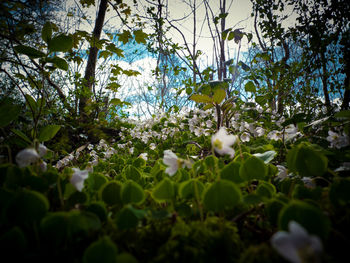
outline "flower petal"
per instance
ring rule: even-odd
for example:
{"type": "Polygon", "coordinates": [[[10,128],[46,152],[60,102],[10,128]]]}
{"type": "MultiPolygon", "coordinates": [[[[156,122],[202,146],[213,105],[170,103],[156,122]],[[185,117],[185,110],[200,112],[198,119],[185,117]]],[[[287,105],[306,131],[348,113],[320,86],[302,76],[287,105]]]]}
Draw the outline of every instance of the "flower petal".
{"type": "Polygon", "coordinates": [[[293,263],[300,263],[302,262],[298,254],[298,250],[297,249],[294,245],[294,243],[289,233],[288,233],[284,231],[279,231],[272,236],[271,240],[271,244],[278,252],[278,253],[286,259],[293,263]]]}

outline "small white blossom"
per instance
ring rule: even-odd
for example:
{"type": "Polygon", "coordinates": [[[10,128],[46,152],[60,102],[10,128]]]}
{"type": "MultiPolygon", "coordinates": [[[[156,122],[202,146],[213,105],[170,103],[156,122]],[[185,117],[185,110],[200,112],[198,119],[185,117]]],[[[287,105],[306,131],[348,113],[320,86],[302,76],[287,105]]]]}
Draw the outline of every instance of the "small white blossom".
{"type": "Polygon", "coordinates": [[[45,145],[41,144],[39,144],[38,149],[39,156],[42,157],[47,153],[47,149],[45,145]]]}
{"type": "Polygon", "coordinates": [[[70,182],[77,190],[81,192],[84,186],[84,182],[88,177],[89,171],[87,170],[81,170],[77,168],[72,168],[74,172],[70,180],[70,182]]]}
{"type": "Polygon", "coordinates": [[[288,125],[285,129],[285,132],[284,137],[286,141],[287,139],[287,141],[292,139],[301,133],[298,132],[298,128],[293,124],[288,125]]]}
{"type": "Polygon", "coordinates": [[[305,186],[306,187],[311,188],[315,188],[316,186],[316,185],[312,179],[308,177],[304,177],[300,179],[303,181],[303,182],[305,186]]]}
{"type": "Polygon", "coordinates": [[[349,138],[348,136],[344,134],[342,135],[337,133],[330,130],[329,130],[328,134],[330,135],[327,137],[327,141],[329,141],[331,145],[329,145],[333,148],[335,148],[339,149],[343,147],[345,147],[349,145],[349,138]]]}
{"type": "Polygon", "coordinates": [[[146,162],[148,159],[148,153],[141,153],[139,156],[139,158],[141,158],[145,160],[146,162]]]}
{"type": "Polygon", "coordinates": [[[170,150],[165,150],[163,160],[164,164],[168,166],[165,171],[165,173],[170,174],[168,175],[172,176],[176,173],[178,169],[183,167],[184,166],[188,167],[186,168],[191,168],[191,163],[188,161],[177,157],[177,155],[170,150]]]}
{"type": "Polygon", "coordinates": [[[294,263],[311,262],[318,262],[321,253],[323,248],[320,238],[314,235],[309,235],[307,231],[300,225],[296,221],[292,221],[288,223],[289,232],[279,231],[272,236],[271,241],[272,246],[277,250],[280,255],[290,262],[294,263]]]}
{"type": "Polygon", "coordinates": [[[274,130],[270,132],[269,132],[267,136],[268,139],[277,141],[282,139],[282,133],[280,131],[274,130]]]}
{"type": "Polygon", "coordinates": [[[249,142],[250,140],[250,134],[246,132],[242,133],[244,134],[241,134],[240,138],[242,142],[249,142]]]}
{"type": "Polygon", "coordinates": [[[40,158],[40,156],[37,151],[33,148],[28,148],[21,150],[16,156],[16,161],[19,167],[22,168],[27,166],[38,161],[40,158]]]}
{"type": "Polygon", "coordinates": [[[257,127],[254,132],[255,135],[259,137],[264,135],[265,134],[265,130],[261,127],[257,127]]]}
{"type": "Polygon", "coordinates": [[[151,150],[155,150],[156,146],[154,143],[151,143],[149,146],[149,147],[151,150]]]}
{"type": "Polygon", "coordinates": [[[286,179],[288,176],[288,170],[286,169],[287,168],[281,165],[276,165],[276,166],[278,169],[277,179],[282,180],[286,179]]]}
{"type": "Polygon", "coordinates": [[[235,150],[231,147],[237,140],[237,136],[233,135],[229,135],[224,127],[221,127],[217,133],[212,136],[211,140],[212,146],[217,153],[221,155],[229,154],[231,158],[233,158],[235,153],[235,150]]]}

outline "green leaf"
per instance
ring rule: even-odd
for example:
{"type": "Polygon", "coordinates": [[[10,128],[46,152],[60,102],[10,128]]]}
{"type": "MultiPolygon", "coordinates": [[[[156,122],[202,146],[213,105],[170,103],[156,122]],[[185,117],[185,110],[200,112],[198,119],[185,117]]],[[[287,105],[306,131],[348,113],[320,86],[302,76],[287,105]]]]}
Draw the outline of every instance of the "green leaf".
{"type": "Polygon", "coordinates": [[[102,173],[94,172],[90,174],[86,181],[87,184],[89,189],[93,191],[99,191],[100,188],[108,182],[108,179],[102,173]]]}
{"type": "Polygon", "coordinates": [[[142,177],[141,173],[137,168],[132,165],[128,165],[124,170],[125,177],[128,179],[138,182],[141,178],[142,177]]]}
{"type": "Polygon", "coordinates": [[[248,205],[256,205],[263,202],[263,201],[262,197],[254,193],[249,193],[251,194],[248,194],[244,196],[243,197],[243,202],[248,205]]]}
{"type": "Polygon", "coordinates": [[[226,40],[228,34],[231,30],[231,28],[227,29],[222,32],[222,39],[225,40],[226,40]]]}
{"type": "Polygon", "coordinates": [[[328,159],[319,151],[310,145],[303,143],[295,147],[290,150],[287,155],[287,162],[289,169],[293,172],[298,172],[301,176],[306,177],[321,176],[327,171],[328,165],[328,159]]]}
{"type": "Polygon", "coordinates": [[[329,220],[318,207],[312,205],[302,201],[294,200],[290,202],[281,210],[278,221],[279,228],[283,230],[288,230],[288,224],[291,220],[295,221],[305,228],[310,234],[314,234],[318,236],[324,240],[326,239],[329,233],[330,229],[330,222],[329,220]]]}
{"type": "Polygon", "coordinates": [[[275,199],[277,198],[269,200],[266,204],[266,213],[268,217],[269,220],[273,226],[276,226],[278,222],[278,218],[279,214],[283,207],[284,207],[285,203],[284,203],[278,199],[275,199]]]}
{"type": "Polygon", "coordinates": [[[10,130],[18,136],[25,141],[30,144],[32,143],[30,139],[22,132],[20,130],[12,129],[10,130]]]}
{"type": "Polygon", "coordinates": [[[220,177],[223,179],[231,181],[238,184],[244,182],[244,180],[240,177],[239,173],[240,165],[241,165],[240,162],[234,161],[232,161],[223,168],[220,173],[220,177]]]}
{"type": "Polygon", "coordinates": [[[128,253],[124,252],[117,255],[117,262],[124,263],[138,263],[138,260],[132,255],[128,253]]]}
{"type": "Polygon", "coordinates": [[[49,208],[49,203],[46,197],[42,194],[38,192],[29,190],[25,190],[22,192],[18,193],[15,199],[10,207],[9,206],[8,213],[9,219],[15,223],[26,223],[31,224],[35,222],[39,222],[46,214],[49,208]]]}
{"type": "Polygon", "coordinates": [[[262,96],[257,96],[256,95],[255,100],[260,106],[264,107],[263,106],[267,103],[268,99],[266,95],[262,96]]]}
{"type": "Polygon", "coordinates": [[[114,43],[111,43],[106,46],[106,50],[107,50],[114,53],[118,56],[120,57],[124,57],[123,50],[117,47],[116,46],[114,43]]]}
{"type": "Polygon", "coordinates": [[[96,214],[90,212],[84,211],[78,211],[74,210],[69,212],[69,217],[70,237],[71,239],[75,239],[77,237],[81,237],[88,234],[101,228],[101,222],[99,218],[96,214]]]}
{"type": "Polygon", "coordinates": [[[86,211],[96,214],[94,215],[97,215],[101,222],[105,222],[107,219],[107,211],[106,206],[104,202],[92,202],[85,208],[85,212],[86,211]]]}
{"type": "Polygon", "coordinates": [[[230,32],[229,33],[227,40],[229,41],[233,39],[234,39],[235,35],[236,34],[232,31],[230,32]]]}
{"type": "Polygon", "coordinates": [[[17,53],[27,55],[29,57],[34,59],[37,58],[45,57],[45,53],[42,52],[34,48],[28,46],[22,45],[17,45],[19,46],[15,46],[14,49],[17,53]]]}
{"type": "Polygon", "coordinates": [[[274,185],[270,183],[266,182],[260,182],[257,188],[256,192],[259,196],[267,198],[272,198],[276,193],[276,189],[274,185]]]}
{"type": "Polygon", "coordinates": [[[116,218],[116,222],[119,229],[128,229],[133,228],[138,226],[139,220],[143,218],[146,214],[146,211],[133,208],[132,206],[128,205],[121,210],[116,218]]]}
{"type": "Polygon", "coordinates": [[[38,138],[38,139],[40,142],[44,142],[49,140],[53,138],[60,129],[62,127],[59,125],[48,125],[44,127],[43,127],[40,132],[38,138]]]}
{"type": "Polygon", "coordinates": [[[239,173],[241,177],[242,178],[247,181],[253,180],[256,179],[261,180],[265,180],[268,172],[267,168],[263,161],[257,157],[253,156],[252,156],[247,159],[244,160],[240,167],[239,173]]]}
{"type": "Polygon", "coordinates": [[[128,181],[123,184],[121,192],[121,198],[123,203],[125,204],[129,204],[131,203],[136,204],[140,204],[144,201],[145,197],[144,191],[143,191],[142,187],[135,182],[133,181],[128,181]]]}
{"type": "Polygon", "coordinates": [[[0,127],[4,127],[11,123],[13,120],[17,119],[19,115],[21,110],[21,106],[19,105],[14,104],[14,101],[10,99],[5,99],[1,102],[0,107],[0,127]]]}
{"type": "Polygon", "coordinates": [[[127,30],[123,30],[123,33],[119,34],[118,35],[118,40],[122,42],[124,43],[122,44],[127,44],[132,37],[131,33],[129,33],[131,32],[127,30]]]}
{"type": "Polygon", "coordinates": [[[52,58],[48,58],[47,61],[52,63],[57,66],[57,68],[67,71],[69,66],[68,65],[68,64],[65,59],[64,59],[56,56],[52,58]]]}
{"type": "Polygon", "coordinates": [[[175,190],[173,182],[168,178],[165,178],[155,186],[152,192],[152,195],[153,199],[159,202],[161,202],[170,201],[174,199],[175,195],[175,190]]]}
{"type": "Polygon", "coordinates": [[[43,27],[41,33],[42,39],[47,43],[49,42],[52,36],[52,27],[51,22],[46,22],[43,27]]]}
{"type": "Polygon", "coordinates": [[[350,204],[350,190],[349,192],[350,186],[350,179],[348,178],[342,178],[340,179],[335,180],[332,184],[329,192],[329,196],[330,200],[334,206],[338,207],[340,206],[344,206],[344,207],[350,204]]]}
{"type": "MultiPolygon", "coordinates": [[[[20,227],[16,226],[8,230],[8,228],[4,229],[6,231],[2,231],[0,238],[0,244],[2,252],[2,257],[10,258],[11,257],[13,261],[17,261],[17,255],[21,254],[22,255],[26,252],[27,248],[28,242],[25,235],[21,229],[20,227]]],[[[20,258],[19,256],[18,259],[20,258]]]]}
{"type": "Polygon", "coordinates": [[[207,95],[198,94],[194,94],[189,98],[192,100],[198,103],[212,103],[213,101],[214,100],[207,95]]]}
{"type": "Polygon", "coordinates": [[[251,81],[250,81],[246,83],[245,86],[245,91],[248,92],[256,92],[256,88],[255,84],[251,81]]]}
{"type": "Polygon", "coordinates": [[[219,104],[225,99],[226,95],[226,94],[225,90],[221,89],[217,89],[214,91],[213,98],[214,102],[218,104],[219,104]]]}
{"type": "Polygon", "coordinates": [[[68,239],[69,232],[68,213],[66,212],[57,212],[49,214],[47,216],[43,218],[40,224],[40,229],[45,242],[52,245],[53,247],[58,249],[68,239]]]}
{"type": "Polygon", "coordinates": [[[146,40],[148,37],[148,35],[141,30],[136,30],[133,32],[135,37],[135,41],[139,44],[141,43],[146,44],[146,40]]]}
{"type": "Polygon", "coordinates": [[[35,114],[37,111],[38,106],[36,101],[35,101],[33,97],[28,94],[25,95],[25,96],[27,104],[29,108],[30,109],[34,111],[35,114]]]}
{"type": "Polygon", "coordinates": [[[204,193],[203,197],[203,201],[204,207],[208,210],[215,212],[219,212],[228,209],[232,208],[240,202],[242,198],[240,189],[233,183],[229,181],[225,180],[220,180],[210,185],[204,193]]]}
{"type": "Polygon", "coordinates": [[[49,41],[48,46],[49,50],[52,52],[65,52],[70,50],[73,46],[73,39],[71,36],[67,36],[67,35],[62,34],[57,36],[56,36],[49,41]]]}
{"type": "Polygon", "coordinates": [[[201,196],[203,191],[204,191],[204,187],[203,183],[195,179],[191,179],[180,184],[179,190],[179,194],[181,198],[188,199],[194,199],[199,200],[201,196]]]}
{"type": "Polygon", "coordinates": [[[273,160],[277,153],[278,152],[276,152],[272,150],[273,151],[267,151],[263,153],[258,153],[252,154],[262,160],[266,163],[268,163],[273,160]]]}
{"type": "Polygon", "coordinates": [[[349,120],[350,116],[350,110],[345,110],[338,112],[333,116],[336,118],[348,118],[349,120]]]}
{"type": "Polygon", "coordinates": [[[100,239],[92,243],[85,251],[83,257],[83,262],[86,263],[95,263],[99,262],[110,263],[116,263],[116,259],[118,250],[115,244],[108,236],[105,236],[100,239]]]}

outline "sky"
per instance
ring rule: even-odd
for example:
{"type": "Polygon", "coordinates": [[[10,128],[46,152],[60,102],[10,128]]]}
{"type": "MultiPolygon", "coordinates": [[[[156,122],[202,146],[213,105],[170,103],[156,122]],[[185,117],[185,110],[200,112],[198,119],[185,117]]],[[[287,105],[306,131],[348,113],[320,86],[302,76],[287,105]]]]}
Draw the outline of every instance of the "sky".
{"type": "MultiPolygon", "coordinates": [[[[168,18],[180,29],[189,45],[191,46],[193,42],[193,21],[192,10],[188,3],[196,2],[197,9],[196,10],[197,15],[196,23],[197,31],[196,35],[197,49],[201,50],[203,54],[200,59],[200,66],[201,70],[213,64],[213,42],[206,18],[205,10],[205,6],[202,0],[163,0],[163,2],[168,4],[168,18]]],[[[228,15],[226,18],[226,28],[240,29],[244,32],[255,35],[253,26],[254,20],[251,16],[252,8],[251,0],[226,0],[226,11],[228,15]]],[[[124,81],[123,86],[128,88],[115,95],[123,100],[130,92],[130,87],[134,88],[135,83],[152,83],[152,74],[149,70],[153,63],[153,69],[156,65],[156,60],[145,57],[141,57],[132,62],[128,68],[138,70],[143,74],[132,80],[130,77],[130,83],[124,81]]],[[[131,14],[136,14],[143,15],[149,2],[158,2],[151,0],[138,0],[138,4],[137,8],[133,5],[133,0],[124,0],[123,2],[129,5],[132,9],[131,14]]],[[[82,29],[88,32],[92,32],[94,26],[95,18],[97,14],[99,1],[97,0],[95,6],[88,11],[84,10],[91,20],[90,24],[86,24],[82,29]]],[[[116,29],[120,28],[120,19],[116,16],[116,12],[111,8],[107,14],[105,21],[108,21],[108,25],[116,29]]],[[[233,40],[226,43],[226,59],[235,58],[238,52],[238,46],[233,40]]],[[[184,43],[182,36],[174,29],[169,31],[167,36],[172,38],[173,42],[183,45],[184,43]]],[[[208,0],[209,3],[215,15],[219,15],[219,8],[220,0],[208,0]]],[[[242,39],[240,54],[248,50],[249,45],[246,37],[242,39]]],[[[67,5],[75,6],[77,0],[67,0],[67,5]]],[[[119,63],[127,67],[124,60],[119,63]]],[[[146,27],[144,32],[150,32],[146,27]]],[[[107,35],[102,35],[102,38],[107,38],[107,35]]]]}

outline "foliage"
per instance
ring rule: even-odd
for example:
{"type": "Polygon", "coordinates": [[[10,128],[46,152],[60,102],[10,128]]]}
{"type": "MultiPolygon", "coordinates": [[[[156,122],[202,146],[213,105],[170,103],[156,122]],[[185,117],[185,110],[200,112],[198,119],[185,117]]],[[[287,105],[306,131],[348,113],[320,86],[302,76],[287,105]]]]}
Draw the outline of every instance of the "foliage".
{"type": "MultiPolygon", "coordinates": [[[[0,161],[0,245],[4,259],[9,257],[14,261],[26,261],[112,262],[281,262],[282,258],[297,261],[341,262],[347,255],[350,218],[349,204],[350,114],[336,105],[329,105],[325,110],[316,90],[320,77],[313,75],[319,65],[309,71],[311,51],[323,54],[313,46],[305,53],[299,49],[306,43],[289,33],[303,32],[313,39],[316,32],[308,31],[301,16],[302,27],[289,31],[277,23],[280,18],[275,12],[284,9],[283,1],[256,1],[253,10],[261,20],[257,24],[268,43],[252,44],[250,63],[223,63],[217,68],[222,77],[229,64],[232,79],[213,80],[214,67],[199,71],[195,64],[200,52],[188,57],[184,67],[177,53],[182,49],[166,37],[167,28],[161,2],[146,11],[155,32],[148,34],[138,14],[133,15],[131,7],[122,1],[108,1],[109,7],[117,12],[125,27],[98,40],[86,31],[64,32],[55,20],[43,19],[41,24],[24,25],[28,20],[25,3],[6,1],[0,5],[4,10],[0,22],[4,27],[0,54],[1,86],[5,87],[0,97],[1,156],[0,161]],[[84,77],[72,67],[86,62],[86,52],[80,49],[85,45],[97,48],[99,60],[126,58],[126,45],[146,45],[150,52],[158,56],[157,68],[153,72],[158,89],[151,93],[141,93],[155,102],[157,114],[139,121],[126,118],[122,111],[132,104],[114,96],[122,86],[119,78],[135,78],[141,73],[114,63],[107,68],[111,72],[105,83],[112,97],[103,92],[89,91],[85,94],[84,77]],[[80,97],[87,97],[86,121],[82,122],[78,106],[80,97]],[[245,72],[240,88],[232,89],[236,74],[242,68],[245,72]],[[292,44],[296,42],[296,57],[287,56],[292,44]],[[75,83],[67,91],[59,83],[75,83]],[[190,100],[194,109],[180,108],[190,100]],[[304,81],[305,85],[299,89],[294,86],[304,81]],[[187,69],[192,70],[192,76],[186,74],[187,69]],[[11,12],[18,14],[9,20],[11,12]],[[61,82],[56,79],[64,72],[61,82]]],[[[240,45],[243,37],[252,40],[252,35],[235,28],[222,28],[218,35],[221,41],[232,41],[240,45]]],[[[222,11],[213,20],[214,25],[223,24],[228,13],[222,11]]],[[[346,68],[346,61],[340,66],[340,57],[327,52],[327,58],[339,59],[334,65],[346,68]]],[[[93,8],[96,2],[83,0],[79,3],[85,8],[93,8]]],[[[335,36],[324,31],[329,48],[335,36]]],[[[296,6],[307,8],[313,15],[317,11],[297,1],[296,6]]],[[[333,86],[336,93],[345,95],[347,89],[333,86]]],[[[336,20],[337,29],[346,28],[345,22],[336,20]]],[[[327,78],[321,85],[334,85],[327,78]]],[[[324,4],[328,15],[333,8],[324,4]]],[[[142,84],[148,90],[153,88],[142,84]]]]}

